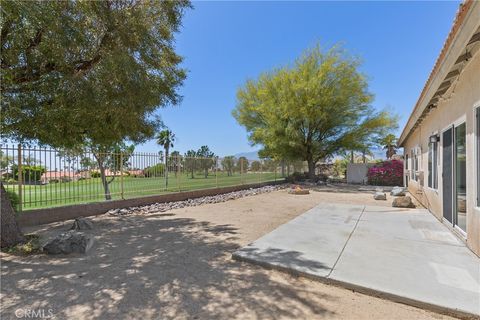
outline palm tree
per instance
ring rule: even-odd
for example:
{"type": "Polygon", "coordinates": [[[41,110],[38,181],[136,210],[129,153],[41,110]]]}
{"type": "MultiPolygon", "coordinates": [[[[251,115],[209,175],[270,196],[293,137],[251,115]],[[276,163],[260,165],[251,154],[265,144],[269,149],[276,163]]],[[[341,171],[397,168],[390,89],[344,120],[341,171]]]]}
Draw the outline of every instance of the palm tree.
{"type": "Polygon", "coordinates": [[[167,129],[160,131],[156,138],[157,140],[157,144],[163,147],[165,151],[165,187],[168,188],[168,166],[169,152],[170,148],[173,148],[175,140],[175,135],[170,129],[167,129]]]}
{"type": "Polygon", "coordinates": [[[381,140],[381,144],[385,147],[382,148],[386,149],[386,155],[387,159],[391,159],[396,153],[397,145],[397,140],[394,134],[388,134],[381,140]]]}

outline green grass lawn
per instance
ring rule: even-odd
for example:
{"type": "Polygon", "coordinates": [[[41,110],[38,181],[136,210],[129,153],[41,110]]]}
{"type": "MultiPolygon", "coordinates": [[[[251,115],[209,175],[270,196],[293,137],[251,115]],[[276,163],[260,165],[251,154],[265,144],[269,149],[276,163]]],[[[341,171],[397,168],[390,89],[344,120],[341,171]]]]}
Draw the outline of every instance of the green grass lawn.
{"type": "MultiPolygon", "coordinates": [[[[236,185],[257,183],[282,179],[273,172],[267,173],[259,173],[235,174],[228,177],[226,173],[210,174],[207,179],[201,173],[195,173],[193,180],[190,175],[184,174],[180,174],[176,177],[173,173],[169,175],[168,184],[168,188],[166,188],[166,182],[164,177],[151,177],[147,178],[141,177],[136,178],[127,176],[123,177],[123,183],[120,177],[116,177],[110,185],[110,191],[113,199],[121,199],[121,185],[123,184],[123,196],[125,199],[151,195],[157,195],[172,192],[186,191],[236,185]]],[[[23,210],[26,210],[83,203],[96,202],[105,200],[104,192],[100,178],[93,178],[72,182],[68,182],[52,183],[44,185],[23,185],[23,210]]],[[[6,185],[6,187],[18,193],[18,186],[14,185],[6,185]]]]}

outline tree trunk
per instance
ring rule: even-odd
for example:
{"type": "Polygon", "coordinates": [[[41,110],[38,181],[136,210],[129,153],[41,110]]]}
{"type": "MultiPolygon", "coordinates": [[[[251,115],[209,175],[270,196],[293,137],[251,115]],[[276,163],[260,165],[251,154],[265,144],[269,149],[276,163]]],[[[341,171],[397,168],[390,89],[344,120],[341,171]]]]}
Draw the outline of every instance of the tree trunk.
{"type": "Polygon", "coordinates": [[[351,151],[351,156],[350,163],[354,163],[354,151],[351,151]]]}
{"type": "Polygon", "coordinates": [[[309,179],[314,180],[316,176],[315,171],[315,163],[312,158],[307,160],[308,165],[308,169],[309,179]]]}
{"type": "Polygon", "coordinates": [[[169,170],[168,165],[169,147],[165,148],[165,180],[166,178],[165,184],[165,188],[168,189],[168,172],[169,170]]]}
{"type": "Polygon", "coordinates": [[[208,178],[208,168],[205,168],[204,170],[204,174],[205,178],[208,178]]]}
{"type": "Polygon", "coordinates": [[[106,178],[106,174],[105,169],[102,162],[101,164],[99,161],[99,166],[101,178],[102,184],[104,188],[105,198],[107,200],[111,200],[111,194],[109,188],[109,184],[106,178]]]}
{"type": "Polygon", "coordinates": [[[14,210],[9,199],[6,191],[2,183],[0,183],[1,192],[0,215],[0,233],[1,237],[0,242],[0,248],[10,247],[17,244],[26,241],[17,223],[14,210]]]}
{"type": "Polygon", "coordinates": [[[362,160],[365,165],[366,162],[366,153],[364,150],[362,153],[362,160]]]}
{"type": "Polygon", "coordinates": [[[107,200],[111,200],[111,196],[109,188],[109,184],[106,178],[106,170],[104,166],[104,162],[105,158],[101,153],[93,153],[94,156],[97,161],[98,166],[100,171],[100,176],[103,188],[104,188],[105,199],[107,200]]]}

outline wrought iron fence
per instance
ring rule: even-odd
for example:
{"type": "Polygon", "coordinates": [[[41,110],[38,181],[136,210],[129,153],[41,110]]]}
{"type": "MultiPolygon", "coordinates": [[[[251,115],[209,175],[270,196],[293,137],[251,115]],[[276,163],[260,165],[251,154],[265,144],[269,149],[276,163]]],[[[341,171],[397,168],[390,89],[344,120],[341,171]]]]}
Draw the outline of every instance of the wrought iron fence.
{"type": "Polygon", "coordinates": [[[280,180],[296,170],[294,164],[287,165],[283,162],[268,160],[249,160],[242,157],[238,158],[230,157],[218,158],[187,157],[176,154],[165,157],[159,153],[125,152],[98,152],[87,150],[74,152],[43,147],[32,147],[17,145],[0,145],[0,178],[17,207],[17,211],[118,199],[123,199],[174,192],[257,183],[280,180]]]}

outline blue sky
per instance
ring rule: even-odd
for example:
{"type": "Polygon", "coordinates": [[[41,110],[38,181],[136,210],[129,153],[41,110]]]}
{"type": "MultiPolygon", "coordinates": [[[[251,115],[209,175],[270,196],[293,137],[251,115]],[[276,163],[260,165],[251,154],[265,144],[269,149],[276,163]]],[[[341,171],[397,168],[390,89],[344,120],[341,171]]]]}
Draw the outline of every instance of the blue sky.
{"type": "MultiPolygon", "coordinates": [[[[205,144],[220,156],[260,149],[249,145],[246,132],[230,114],[235,104],[236,90],[249,78],[256,78],[260,73],[292,62],[307,48],[319,43],[326,48],[340,42],[352,53],[361,57],[364,62],[361,70],[369,76],[371,92],[375,94],[374,108],[382,109],[386,108],[400,116],[400,132],[422,89],[451,27],[459,2],[408,2],[193,2],[194,8],[186,13],[181,31],[177,37],[177,50],[185,59],[183,65],[188,71],[188,77],[180,91],[184,98],[180,105],[161,109],[159,113],[166,124],[175,132],[177,139],[174,149],[184,152],[189,149],[196,149],[205,144]]],[[[137,151],[155,151],[160,148],[152,141],[136,148],[137,151]]]]}

